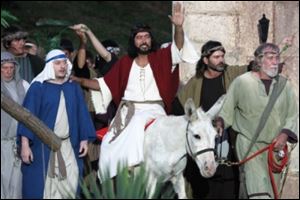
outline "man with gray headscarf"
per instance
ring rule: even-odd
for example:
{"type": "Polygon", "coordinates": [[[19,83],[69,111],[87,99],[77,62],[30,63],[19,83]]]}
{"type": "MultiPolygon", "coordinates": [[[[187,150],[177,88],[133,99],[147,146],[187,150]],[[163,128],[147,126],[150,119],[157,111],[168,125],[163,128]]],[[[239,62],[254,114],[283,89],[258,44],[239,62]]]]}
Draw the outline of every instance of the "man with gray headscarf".
{"type": "MultiPolygon", "coordinates": [[[[297,124],[298,110],[295,95],[291,83],[278,73],[278,66],[280,59],[280,52],[277,45],[270,43],[266,43],[259,46],[254,53],[256,66],[258,66],[259,71],[254,71],[248,72],[236,78],[232,83],[227,93],[227,95],[219,115],[221,119],[219,121],[223,119],[225,123],[225,127],[230,126],[237,132],[236,148],[238,159],[242,160],[269,145],[271,145],[273,151],[279,152],[284,149],[287,142],[294,143],[298,141],[296,134],[297,130],[297,124]],[[261,120],[266,122],[262,125],[261,120]]],[[[267,152],[265,151],[242,165],[241,186],[245,183],[245,187],[240,188],[240,198],[278,198],[278,192],[280,187],[279,182],[282,174],[279,172],[270,171],[270,164],[280,162],[280,158],[276,158],[271,162],[267,152]],[[271,180],[273,175],[273,181],[271,180]]],[[[222,128],[222,123],[218,123],[220,128],[222,128]]]]}
{"type": "MultiPolygon", "coordinates": [[[[21,166],[21,161],[17,153],[16,140],[17,124],[18,122],[7,113],[1,109],[1,199],[14,199],[16,198],[21,199],[22,197],[21,193],[22,185],[22,177],[20,168],[21,166]]],[[[25,96],[26,91],[29,86],[28,82],[20,78],[19,71],[19,66],[14,57],[11,53],[7,52],[1,52],[1,91],[5,96],[9,97],[16,102],[21,105],[25,96]]]]}

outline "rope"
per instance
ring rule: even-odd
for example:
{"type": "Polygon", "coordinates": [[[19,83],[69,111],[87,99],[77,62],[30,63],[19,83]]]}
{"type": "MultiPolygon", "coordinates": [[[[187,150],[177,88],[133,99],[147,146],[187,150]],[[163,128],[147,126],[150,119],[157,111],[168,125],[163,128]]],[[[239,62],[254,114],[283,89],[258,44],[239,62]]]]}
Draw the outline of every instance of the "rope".
{"type": "Polygon", "coordinates": [[[268,164],[269,174],[271,181],[273,191],[274,195],[274,198],[277,199],[279,198],[278,191],[278,189],[275,182],[274,178],[273,173],[278,173],[282,172],[283,168],[285,167],[288,162],[287,149],[287,145],[285,145],[284,150],[283,148],[285,154],[283,158],[282,159],[278,164],[276,161],[276,159],[274,159],[274,156],[272,152],[273,152],[274,146],[275,143],[272,143],[269,148],[268,157],[268,164]]]}
{"type": "Polygon", "coordinates": [[[288,148],[286,144],[283,150],[284,151],[284,155],[282,159],[278,162],[276,160],[273,155],[275,142],[273,142],[273,143],[259,150],[250,156],[238,162],[229,162],[225,164],[229,166],[236,165],[241,165],[245,163],[263,152],[268,150],[268,169],[269,175],[271,182],[274,195],[274,198],[277,199],[279,198],[278,191],[274,178],[273,173],[278,173],[282,172],[282,171],[287,164],[288,162],[288,148]]]}

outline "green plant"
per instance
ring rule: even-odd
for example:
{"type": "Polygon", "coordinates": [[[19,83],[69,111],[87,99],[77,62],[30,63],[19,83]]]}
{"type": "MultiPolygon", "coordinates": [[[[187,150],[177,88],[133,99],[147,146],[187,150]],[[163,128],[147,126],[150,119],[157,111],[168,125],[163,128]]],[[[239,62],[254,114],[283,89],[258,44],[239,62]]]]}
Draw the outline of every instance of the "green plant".
{"type": "MultiPolygon", "coordinates": [[[[81,187],[83,195],[83,198],[90,199],[141,199],[150,198],[146,190],[148,178],[148,174],[146,173],[145,166],[143,165],[139,167],[138,172],[129,171],[128,168],[119,169],[118,175],[113,179],[107,178],[100,184],[96,184],[96,177],[91,174],[86,181],[81,181],[81,187]]],[[[158,198],[173,198],[175,194],[171,186],[166,185],[160,181],[159,181],[156,187],[154,194],[151,198],[157,199],[158,198]]]]}
{"type": "Polygon", "coordinates": [[[41,29],[33,34],[33,36],[39,44],[40,44],[45,48],[46,52],[56,48],[59,48],[59,44],[62,36],[68,29],[71,24],[69,21],[63,20],[58,20],[47,18],[46,19],[42,19],[38,20],[35,24],[37,27],[41,27],[41,29]]]}
{"type": "Polygon", "coordinates": [[[3,9],[1,9],[1,26],[5,28],[9,27],[9,23],[13,22],[14,21],[19,21],[19,19],[13,15],[8,11],[3,9]]]}

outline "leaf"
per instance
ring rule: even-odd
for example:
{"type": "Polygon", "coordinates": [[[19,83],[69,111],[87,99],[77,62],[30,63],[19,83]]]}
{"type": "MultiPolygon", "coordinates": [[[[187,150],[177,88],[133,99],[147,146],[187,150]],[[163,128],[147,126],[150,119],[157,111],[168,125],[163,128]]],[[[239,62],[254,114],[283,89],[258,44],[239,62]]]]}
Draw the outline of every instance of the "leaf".
{"type": "MultiPolygon", "coordinates": [[[[149,196],[146,191],[147,186],[148,176],[144,164],[140,165],[140,169],[135,172],[132,171],[130,172],[127,167],[123,168],[119,166],[118,169],[118,175],[114,179],[110,179],[108,173],[104,173],[102,177],[104,180],[100,186],[96,193],[94,188],[98,187],[95,179],[89,182],[90,187],[90,191],[87,191],[84,182],[81,186],[83,191],[83,197],[86,198],[109,199],[149,199],[149,196]]],[[[165,184],[161,181],[161,177],[158,181],[156,189],[153,197],[154,199],[161,198],[173,199],[175,195],[173,188],[170,183],[167,188],[163,189],[165,184]]]]}
{"type": "Polygon", "coordinates": [[[5,28],[9,27],[9,26],[8,22],[4,19],[1,18],[1,26],[3,26],[5,28]]]}
{"type": "Polygon", "coordinates": [[[68,26],[72,25],[72,23],[68,21],[64,20],[58,20],[46,18],[44,19],[40,19],[34,24],[37,26],[62,26],[66,27],[64,26],[68,26]]]}
{"type": "Polygon", "coordinates": [[[18,18],[13,15],[8,11],[6,10],[2,10],[1,8],[1,26],[3,26],[5,28],[9,27],[9,22],[18,21],[19,21],[18,18]]]}
{"type": "Polygon", "coordinates": [[[61,40],[60,35],[57,35],[53,37],[50,39],[50,50],[54,49],[59,48],[60,38],[61,40]]]}
{"type": "Polygon", "coordinates": [[[1,10],[1,20],[3,18],[7,20],[8,19],[12,20],[13,21],[18,21],[18,18],[11,14],[9,11],[5,10],[1,10]]]}

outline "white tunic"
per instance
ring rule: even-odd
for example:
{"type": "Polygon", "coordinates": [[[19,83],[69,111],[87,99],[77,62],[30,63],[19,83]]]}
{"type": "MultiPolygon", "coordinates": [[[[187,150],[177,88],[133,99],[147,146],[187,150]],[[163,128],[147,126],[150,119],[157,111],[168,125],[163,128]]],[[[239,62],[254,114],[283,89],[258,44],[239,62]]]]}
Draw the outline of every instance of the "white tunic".
{"type": "MultiPolygon", "coordinates": [[[[117,175],[118,165],[125,166],[133,166],[139,164],[144,160],[143,153],[144,129],[145,125],[148,121],[157,117],[160,115],[166,115],[164,109],[161,105],[157,104],[135,103],[135,112],[131,120],[128,125],[114,141],[110,142],[114,135],[112,131],[108,132],[102,140],[99,163],[99,169],[101,173],[105,173],[106,170],[109,169],[109,178],[117,175]]],[[[142,102],[147,101],[162,100],[159,94],[150,65],[148,65],[144,68],[140,67],[134,62],[130,72],[127,86],[124,95],[123,100],[128,100],[142,102]],[[136,77],[144,77],[141,79],[136,77]]],[[[126,107],[121,110],[122,119],[124,119],[127,113],[126,107]]],[[[124,124],[124,120],[122,120],[122,124],[124,124]]]]}
{"type": "MultiPolygon", "coordinates": [[[[144,135],[144,128],[148,121],[162,115],[166,115],[163,105],[150,103],[142,103],[148,101],[162,101],[152,70],[149,64],[144,67],[138,66],[134,60],[130,71],[127,85],[122,100],[132,101],[141,103],[134,103],[135,111],[133,116],[127,126],[114,141],[110,141],[115,135],[111,130],[104,136],[101,145],[99,164],[99,172],[100,177],[106,176],[113,177],[117,175],[118,167],[133,166],[140,164],[144,159],[143,151],[144,135]]],[[[92,99],[95,107],[96,113],[105,113],[108,105],[112,99],[111,93],[103,78],[99,78],[98,80],[100,88],[100,92],[92,91],[92,99]]],[[[174,70],[176,64],[182,61],[184,56],[187,58],[185,60],[196,62],[199,59],[190,43],[185,39],[185,44],[181,53],[173,43],[171,48],[172,60],[174,66],[172,70],[174,70]],[[192,51],[192,53],[184,53],[184,49],[187,51],[192,51]]],[[[127,107],[125,106],[121,108],[122,123],[120,124],[124,125],[125,117],[127,113],[127,107]]]]}
{"type": "MultiPolygon", "coordinates": [[[[173,43],[172,42],[171,49],[172,65],[172,73],[175,69],[177,64],[181,62],[185,62],[194,64],[195,63],[199,60],[199,56],[196,51],[194,47],[185,35],[183,48],[179,51],[175,44],[173,43]]],[[[100,113],[102,114],[106,113],[107,108],[110,103],[112,99],[112,96],[110,91],[104,80],[103,76],[102,78],[95,79],[98,81],[100,87],[100,91],[91,90],[91,95],[96,114],[100,113]]],[[[135,79],[139,79],[139,77],[135,77],[135,79]]]]}
{"type": "Polygon", "coordinates": [[[143,102],[147,100],[148,101],[157,101],[162,100],[161,96],[159,95],[159,91],[156,82],[155,82],[153,73],[151,68],[149,64],[144,67],[142,67],[138,66],[136,62],[134,61],[130,71],[127,87],[124,93],[124,97],[121,99],[125,100],[143,102]]]}
{"type": "MultiPolygon", "coordinates": [[[[55,178],[50,178],[47,174],[45,185],[44,194],[43,199],[58,199],[71,198],[75,198],[76,193],[77,189],[79,176],[79,172],[78,167],[73,149],[70,141],[69,134],[69,126],[64,96],[62,91],[61,94],[55,125],[54,128],[54,132],[58,137],[63,138],[68,138],[62,140],[61,146],[61,150],[62,156],[65,162],[67,175],[67,178],[61,181],[58,176],[59,173],[58,166],[57,156],[55,154],[55,178]]],[[[49,161],[48,169],[49,171],[50,163],[49,161]]]]}

